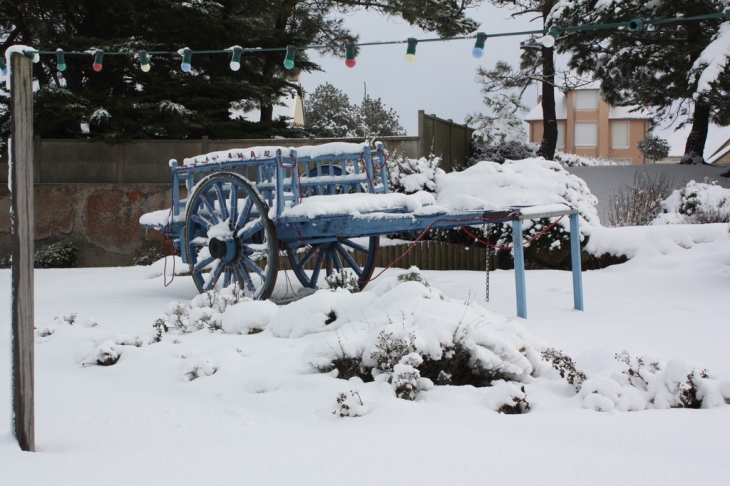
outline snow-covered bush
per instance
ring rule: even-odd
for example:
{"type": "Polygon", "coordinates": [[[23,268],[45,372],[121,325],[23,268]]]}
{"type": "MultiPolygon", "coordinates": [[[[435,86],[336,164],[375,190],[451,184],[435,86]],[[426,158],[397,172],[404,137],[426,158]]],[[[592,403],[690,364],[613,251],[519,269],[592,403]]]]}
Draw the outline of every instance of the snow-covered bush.
{"type": "Polygon", "coordinates": [[[644,157],[649,161],[658,161],[666,158],[669,154],[671,147],[669,143],[666,139],[657,136],[647,135],[644,139],[638,142],[637,147],[644,157]]]}
{"type": "Polygon", "coordinates": [[[583,407],[599,411],[609,411],[615,409],[621,411],[636,411],[651,408],[657,409],[680,408],[711,408],[724,404],[726,400],[722,383],[710,378],[706,369],[698,370],[692,365],[677,359],[671,359],[662,367],[657,360],[640,357],[632,358],[628,352],[617,353],[616,358],[623,366],[622,373],[613,373],[610,377],[604,376],[591,377],[583,383],[579,396],[583,401],[583,407]]]}
{"type": "Polygon", "coordinates": [[[359,417],[365,415],[370,412],[370,407],[366,406],[358,390],[350,390],[349,395],[343,392],[337,396],[336,401],[338,405],[338,408],[331,413],[340,417],[359,417]]]}
{"type": "MultiPolygon", "coordinates": [[[[66,240],[43,246],[37,249],[34,254],[34,268],[44,269],[49,268],[72,268],[76,267],[79,253],[79,246],[74,242],[66,240]]],[[[0,259],[0,268],[9,268],[12,264],[12,257],[9,253],[0,259]]]]}
{"type": "Polygon", "coordinates": [[[434,192],[436,188],[435,178],[437,174],[442,174],[445,172],[438,167],[441,159],[432,154],[427,157],[422,157],[419,159],[413,159],[395,154],[388,162],[387,167],[389,188],[390,192],[398,192],[410,194],[420,191],[434,192]]]}
{"type": "Polygon", "coordinates": [[[713,223],[724,223],[730,221],[730,190],[717,185],[716,181],[707,180],[703,183],[699,183],[692,180],[683,187],[671,193],[667,198],[662,201],[661,206],[664,212],[655,218],[653,224],[682,223],[698,224],[713,223]]]}
{"type": "Polygon", "coordinates": [[[507,160],[520,160],[528,158],[535,157],[537,148],[534,144],[529,144],[513,140],[506,141],[485,145],[472,144],[472,153],[467,162],[466,167],[472,166],[482,161],[488,161],[492,162],[503,163],[507,160]]]}
{"type": "Polygon", "coordinates": [[[226,333],[233,334],[254,334],[263,330],[278,311],[278,306],[272,302],[251,300],[236,283],[226,288],[212,290],[198,295],[191,300],[190,304],[175,302],[170,303],[165,312],[165,317],[156,320],[153,326],[156,330],[156,341],[161,340],[163,334],[169,330],[174,329],[181,333],[190,333],[206,328],[212,331],[221,330],[226,333]]]}
{"type": "Polygon", "coordinates": [[[634,175],[633,185],[622,184],[618,191],[612,193],[609,197],[607,216],[608,223],[613,227],[628,226],[641,226],[651,224],[662,209],[662,202],[670,195],[674,181],[665,170],[655,176],[651,176],[645,171],[637,171],[634,175]]]}
{"type": "Polygon", "coordinates": [[[340,288],[352,293],[360,292],[360,286],[356,274],[346,269],[343,269],[325,277],[325,281],[330,289],[336,289],[340,288]]]}
{"type": "Polygon", "coordinates": [[[524,385],[511,382],[499,381],[494,383],[492,387],[488,392],[484,401],[487,408],[503,414],[520,414],[527,413],[530,409],[530,405],[527,399],[524,385]]]}
{"type": "Polygon", "coordinates": [[[134,265],[145,266],[149,266],[163,258],[164,256],[161,245],[157,243],[150,243],[138,249],[133,253],[132,257],[134,265]]]}
{"type": "Polygon", "coordinates": [[[563,151],[555,151],[554,160],[565,167],[603,166],[616,165],[620,165],[616,161],[600,157],[594,157],[584,156],[562,152],[563,151]]]}
{"type": "Polygon", "coordinates": [[[434,384],[488,386],[495,380],[523,380],[542,366],[540,356],[519,327],[476,305],[448,299],[439,291],[427,286],[423,279],[414,279],[418,269],[412,269],[403,274],[406,278],[391,277],[382,281],[371,290],[356,295],[343,292],[320,291],[305,299],[288,305],[279,312],[275,321],[296,315],[302,325],[285,329],[283,324],[270,324],[275,334],[294,337],[307,333],[333,331],[322,340],[315,341],[304,351],[304,362],[314,372],[332,372],[341,378],[359,377],[366,381],[384,381],[392,385],[397,396],[412,400],[421,391],[430,389],[434,384]],[[319,324],[307,326],[303,323],[310,319],[319,323],[323,319],[337,296],[349,298],[336,309],[338,319],[326,326],[319,324]]]}
{"type": "Polygon", "coordinates": [[[587,379],[585,373],[578,369],[576,363],[568,356],[559,351],[549,347],[540,354],[546,361],[550,362],[553,368],[558,371],[560,377],[566,379],[567,382],[575,387],[576,391],[580,391],[582,383],[587,379]]]}
{"type": "Polygon", "coordinates": [[[59,242],[41,247],[35,252],[34,259],[34,268],[74,268],[77,262],[79,253],[79,246],[74,242],[65,240],[59,242]]]}

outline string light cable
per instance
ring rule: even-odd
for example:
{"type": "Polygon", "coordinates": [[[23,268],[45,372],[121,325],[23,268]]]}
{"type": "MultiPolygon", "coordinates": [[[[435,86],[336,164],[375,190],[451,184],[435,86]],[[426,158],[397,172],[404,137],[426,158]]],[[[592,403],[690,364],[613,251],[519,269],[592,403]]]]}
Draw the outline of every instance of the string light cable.
{"type": "MultiPolygon", "coordinates": [[[[549,48],[553,47],[561,34],[583,31],[624,28],[634,32],[650,25],[659,25],[684,22],[717,19],[730,21],[730,6],[719,12],[697,16],[653,19],[636,19],[626,22],[584,25],[565,27],[552,26],[548,29],[495,33],[479,32],[462,36],[417,39],[412,37],[402,40],[365,42],[349,42],[343,46],[346,66],[352,68],[356,66],[357,51],[359,47],[407,44],[405,60],[409,65],[416,61],[416,46],[422,43],[458,40],[475,40],[472,52],[473,57],[479,59],[484,55],[485,45],[489,38],[514,36],[541,35],[539,42],[544,46],[549,48]]],[[[176,56],[181,58],[181,69],[185,72],[191,72],[193,68],[193,55],[225,55],[229,57],[229,65],[232,71],[238,71],[241,66],[241,57],[245,54],[280,52],[286,53],[283,65],[287,70],[294,69],[297,51],[332,49],[332,45],[313,45],[301,46],[289,45],[284,47],[248,48],[237,46],[216,50],[194,50],[187,47],[174,51],[149,51],[145,50],[109,51],[93,48],[87,51],[39,50],[28,49],[22,53],[37,63],[43,55],[55,56],[57,69],[64,72],[67,68],[66,56],[91,56],[93,60],[92,68],[97,72],[102,70],[104,59],[113,56],[130,56],[138,59],[141,71],[146,72],[150,71],[150,57],[155,56],[176,56]]],[[[3,75],[7,74],[6,60],[3,56],[0,60],[0,70],[3,75]]]]}

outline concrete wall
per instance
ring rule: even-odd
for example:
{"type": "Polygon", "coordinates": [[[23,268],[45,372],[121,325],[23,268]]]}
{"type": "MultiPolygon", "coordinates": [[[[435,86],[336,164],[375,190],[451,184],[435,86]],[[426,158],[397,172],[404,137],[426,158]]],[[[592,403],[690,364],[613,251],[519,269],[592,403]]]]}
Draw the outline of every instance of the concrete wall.
{"type": "MultiPolygon", "coordinates": [[[[78,140],[34,139],[34,181],[39,184],[114,183],[122,184],[137,183],[170,183],[171,173],[168,163],[169,159],[181,159],[214,151],[270,145],[290,146],[315,145],[337,141],[362,142],[364,139],[324,139],[318,138],[275,140],[212,140],[205,137],[195,140],[136,140],[123,145],[107,145],[103,143],[78,140]]],[[[419,157],[418,137],[382,137],[378,140],[383,142],[388,150],[395,150],[412,158],[419,157]]],[[[7,159],[3,157],[0,161],[0,183],[8,182],[7,159]]]]}
{"type": "Polygon", "coordinates": [[[691,180],[702,182],[707,178],[714,180],[723,187],[730,188],[730,178],[719,176],[722,172],[727,171],[728,166],[693,165],[648,164],[636,166],[632,165],[614,166],[580,167],[573,167],[566,169],[571,173],[579,177],[585,181],[592,193],[598,200],[597,210],[602,222],[606,221],[605,217],[611,194],[619,190],[623,184],[633,186],[634,178],[637,172],[646,172],[650,177],[655,178],[666,172],[672,181],[675,189],[683,186],[691,180]]]}

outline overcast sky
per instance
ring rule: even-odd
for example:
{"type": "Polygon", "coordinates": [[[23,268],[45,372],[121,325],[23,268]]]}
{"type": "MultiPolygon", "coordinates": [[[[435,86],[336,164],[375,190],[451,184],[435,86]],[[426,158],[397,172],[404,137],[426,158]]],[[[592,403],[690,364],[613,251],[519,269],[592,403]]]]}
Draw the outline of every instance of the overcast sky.
{"type": "MultiPolygon", "coordinates": [[[[404,127],[410,135],[417,135],[417,115],[418,109],[461,124],[469,113],[484,111],[480,86],[475,81],[475,71],[480,65],[491,69],[497,60],[505,60],[516,66],[520,55],[519,43],[529,36],[511,36],[507,37],[488,38],[482,59],[472,58],[473,40],[420,43],[417,47],[416,62],[410,65],[405,62],[406,44],[361,47],[355,68],[346,68],[344,60],[320,55],[315,51],[309,51],[310,58],[321,65],[324,72],[303,73],[300,81],[306,92],[313,92],[318,85],[329,82],[347,94],[353,103],[362,100],[366,84],[368,94],[373,98],[381,98],[385,105],[396,110],[404,127]]],[[[387,17],[366,11],[360,11],[344,17],[347,26],[360,35],[360,42],[404,40],[411,36],[420,39],[439,37],[433,33],[426,33],[398,18],[387,17]]],[[[541,20],[530,21],[530,16],[510,17],[511,11],[505,8],[497,8],[486,2],[480,8],[469,12],[469,16],[481,23],[480,31],[489,34],[541,29],[541,20]]],[[[689,127],[676,134],[673,129],[658,130],[657,134],[670,140],[673,154],[682,154],[689,127]]],[[[712,126],[706,146],[706,157],[730,137],[730,128],[721,129],[712,126]]],[[[537,102],[538,88],[529,88],[524,102],[532,108],[537,102]]]]}
{"type": "MultiPolygon", "coordinates": [[[[321,65],[325,72],[303,73],[301,80],[304,89],[311,94],[318,85],[328,82],[345,92],[352,102],[358,102],[363,98],[365,82],[369,96],[381,99],[386,105],[396,110],[409,135],[417,135],[417,115],[418,109],[462,124],[467,114],[483,110],[480,86],[475,81],[475,72],[479,64],[490,68],[498,60],[517,61],[520,55],[519,42],[528,36],[487,39],[485,54],[479,61],[471,55],[475,40],[420,43],[417,47],[415,64],[405,63],[406,44],[361,47],[355,68],[346,67],[343,60],[320,55],[314,51],[309,51],[310,58],[321,65]]],[[[412,37],[421,39],[439,37],[433,33],[426,33],[398,18],[390,18],[366,11],[360,11],[345,18],[346,25],[360,35],[360,42],[403,40],[412,37]]],[[[496,8],[486,3],[468,15],[482,24],[479,30],[488,33],[541,29],[541,23],[509,19],[510,10],[496,8]]],[[[530,91],[530,103],[534,104],[537,94],[536,88],[530,91]]]]}

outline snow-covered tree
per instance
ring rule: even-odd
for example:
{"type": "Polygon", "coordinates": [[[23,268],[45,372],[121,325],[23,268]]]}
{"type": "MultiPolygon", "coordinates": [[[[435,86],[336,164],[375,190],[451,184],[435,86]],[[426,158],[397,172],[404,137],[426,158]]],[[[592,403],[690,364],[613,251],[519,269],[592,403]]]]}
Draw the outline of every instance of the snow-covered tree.
{"type": "Polygon", "coordinates": [[[636,145],[637,147],[644,157],[649,160],[656,161],[666,158],[669,154],[670,150],[670,146],[667,140],[657,136],[648,135],[636,145]]]}
{"type": "Polygon", "coordinates": [[[361,117],[361,134],[366,137],[377,136],[402,136],[406,134],[405,129],[399,124],[399,115],[391,108],[387,108],[382,102],[380,98],[374,100],[367,94],[363,100],[359,108],[361,117]]]}
{"type": "MultiPolygon", "coordinates": [[[[646,24],[635,30],[627,28],[587,30],[563,32],[556,45],[559,52],[570,54],[569,66],[581,73],[591,73],[602,82],[602,97],[613,106],[639,105],[655,107],[657,118],[666,119],[688,118],[693,126],[688,137],[682,163],[698,163],[703,161],[703,152],[710,120],[723,126],[730,123],[730,76],[726,70],[730,41],[730,26],[720,18],[705,18],[701,20],[685,20],[670,23],[646,24]]],[[[629,22],[638,19],[678,19],[722,13],[727,7],[724,0],[687,1],[683,0],[658,0],[649,2],[638,0],[587,0],[578,2],[571,0],[560,0],[553,9],[547,23],[560,27],[571,27],[598,24],[629,22]]]]}
{"type": "MultiPolygon", "coordinates": [[[[507,125],[518,126],[514,123],[515,113],[524,108],[522,97],[529,86],[537,82],[542,86],[543,136],[537,154],[549,160],[553,160],[558,137],[554,90],[555,86],[574,87],[580,84],[580,80],[572,78],[569,73],[556,71],[553,47],[547,47],[537,42],[538,37],[533,37],[523,43],[523,51],[519,68],[516,69],[504,61],[497,62],[494,68],[490,70],[480,67],[477,72],[477,82],[481,83],[485,103],[492,113],[483,117],[488,133],[496,123],[496,119],[512,116],[512,120],[507,120],[507,125]]],[[[491,4],[512,10],[512,16],[529,15],[541,20],[543,24],[557,0],[488,0],[491,4]]]]}
{"type": "Polygon", "coordinates": [[[358,108],[350,103],[348,96],[343,92],[329,83],[326,83],[317,87],[313,93],[306,98],[305,107],[305,130],[322,137],[353,137],[358,135],[357,130],[361,124],[361,116],[358,108]]]}
{"type": "Polygon", "coordinates": [[[392,109],[385,106],[379,98],[375,100],[366,95],[361,105],[351,104],[347,95],[339,89],[328,83],[317,87],[313,93],[305,99],[305,130],[320,137],[364,137],[405,135],[405,130],[400,126],[398,114],[392,109]]]}

